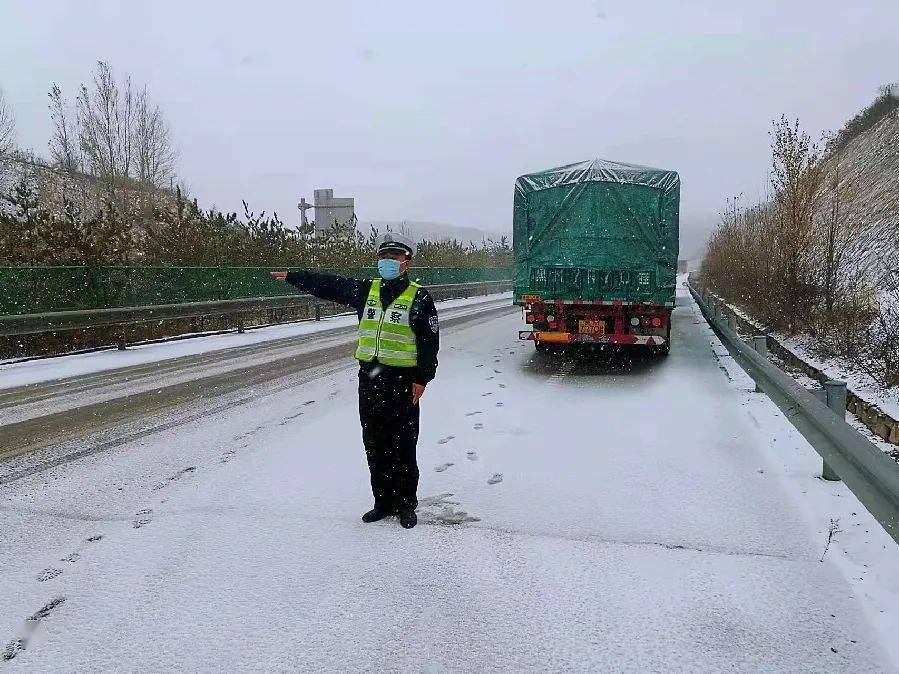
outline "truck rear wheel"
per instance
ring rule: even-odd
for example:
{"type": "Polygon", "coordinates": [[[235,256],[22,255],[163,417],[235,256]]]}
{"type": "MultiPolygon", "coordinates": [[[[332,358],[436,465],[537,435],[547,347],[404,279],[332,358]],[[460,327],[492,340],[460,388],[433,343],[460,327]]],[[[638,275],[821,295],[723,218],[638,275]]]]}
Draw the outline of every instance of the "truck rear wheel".
{"type": "Polygon", "coordinates": [[[535,348],[538,353],[547,353],[549,349],[548,345],[539,341],[535,341],[535,348]]]}

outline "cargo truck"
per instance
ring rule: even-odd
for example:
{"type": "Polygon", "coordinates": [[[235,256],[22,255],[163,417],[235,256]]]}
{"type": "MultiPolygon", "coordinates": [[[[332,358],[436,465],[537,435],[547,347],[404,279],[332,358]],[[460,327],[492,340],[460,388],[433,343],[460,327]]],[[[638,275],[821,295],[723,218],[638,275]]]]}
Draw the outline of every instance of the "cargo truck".
{"type": "Polygon", "coordinates": [[[554,345],[619,345],[643,348],[664,356],[669,352],[671,337],[671,314],[674,309],[679,237],[679,175],[672,171],[596,159],[520,176],[515,185],[513,224],[513,282],[514,302],[523,307],[524,319],[531,329],[519,332],[519,339],[533,341],[540,352],[554,345]]]}

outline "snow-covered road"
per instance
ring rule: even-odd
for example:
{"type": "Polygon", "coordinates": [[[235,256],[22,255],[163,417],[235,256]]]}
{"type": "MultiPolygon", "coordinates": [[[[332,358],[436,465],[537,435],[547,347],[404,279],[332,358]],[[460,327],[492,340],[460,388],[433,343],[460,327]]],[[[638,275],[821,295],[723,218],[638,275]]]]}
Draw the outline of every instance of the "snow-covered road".
{"type": "Polygon", "coordinates": [[[531,344],[518,342],[519,315],[495,315],[463,324],[444,334],[439,375],[423,398],[419,527],[406,532],[392,519],[366,526],[358,519],[371,503],[356,414],[355,367],[350,361],[313,368],[293,387],[260,385],[244,402],[185,416],[147,433],[0,486],[0,648],[6,647],[9,671],[726,671],[895,671],[882,638],[854,587],[830,557],[820,562],[824,540],[816,538],[771,449],[772,437],[798,448],[795,434],[748,407],[746,387],[730,380],[709,345],[708,330],[688,305],[675,311],[674,348],[667,360],[608,358],[590,361],[536,357],[531,344]]]}

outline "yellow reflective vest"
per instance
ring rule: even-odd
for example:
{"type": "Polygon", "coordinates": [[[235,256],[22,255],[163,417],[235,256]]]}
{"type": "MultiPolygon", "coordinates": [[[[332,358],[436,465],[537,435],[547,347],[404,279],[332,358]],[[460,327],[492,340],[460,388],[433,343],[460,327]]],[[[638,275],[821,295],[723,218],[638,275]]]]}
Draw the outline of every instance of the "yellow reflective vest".
{"type": "Polygon", "coordinates": [[[410,313],[419,285],[411,282],[407,288],[386,308],[382,308],[380,299],[381,279],[375,279],[372,283],[359,326],[359,341],[355,356],[360,361],[370,362],[376,359],[382,364],[397,367],[417,367],[417,340],[411,325],[410,313]]]}

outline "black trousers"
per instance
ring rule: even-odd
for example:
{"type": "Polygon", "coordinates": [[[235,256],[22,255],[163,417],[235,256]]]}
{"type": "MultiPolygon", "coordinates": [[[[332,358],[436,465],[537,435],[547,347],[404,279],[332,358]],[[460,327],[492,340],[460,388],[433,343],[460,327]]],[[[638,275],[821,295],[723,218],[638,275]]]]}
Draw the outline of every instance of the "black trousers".
{"type": "Polygon", "coordinates": [[[416,460],[416,450],[419,433],[419,406],[412,404],[413,369],[366,365],[359,371],[359,407],[362,435],[371,477],[371,485],[376,507],[391,511],[416,507],[419,472],[416,460]]]}

